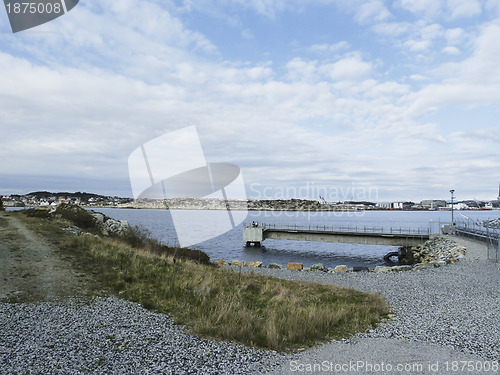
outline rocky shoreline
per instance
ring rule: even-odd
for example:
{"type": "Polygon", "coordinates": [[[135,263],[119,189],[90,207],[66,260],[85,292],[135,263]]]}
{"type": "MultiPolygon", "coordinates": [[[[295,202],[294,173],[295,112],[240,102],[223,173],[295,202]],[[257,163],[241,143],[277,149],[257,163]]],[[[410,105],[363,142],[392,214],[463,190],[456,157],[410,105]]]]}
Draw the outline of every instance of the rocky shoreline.
{"type": "MultiPolygon", "coordinates": [[[[425,242],[424,244],[413,247],[409,250],[413,258],[413,264],[407,265],[378,266],[374,268],[364,267],[357,267],[349,268],[345,265],[339,265],[334,268],[326,267],[322,263],[305,266],[301,263],[290,262],[285,266],[275,263],[268,264],[267,268],[274,269],[281,269],[305,271],[318,271],[330,273],[359,272],[395,272],[442,267],[456,262],[465,258],[466,252],[465,246],[457,243],[454,239],[449,236],[437,236],[425,242]]],[[[226,260],[223,259],[213,262],[220,266],[259,268],[264,267],[262,262],[258,261],[253,261],[247,262],[235,259],[230,262],[226,260]]]]}

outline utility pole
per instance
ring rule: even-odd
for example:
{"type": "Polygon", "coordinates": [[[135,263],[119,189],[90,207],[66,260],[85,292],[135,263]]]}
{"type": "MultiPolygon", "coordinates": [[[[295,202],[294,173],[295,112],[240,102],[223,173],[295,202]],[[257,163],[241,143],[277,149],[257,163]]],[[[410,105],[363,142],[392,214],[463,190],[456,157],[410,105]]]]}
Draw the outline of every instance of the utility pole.
{"type": "Polygon", "coordinates": [[[452,221],[452,226],[454,226],[454,198],[455,198],[453,194],[454,194],[455,190],[453,189],[450,190],[451,196],[451,205],[452,221]]]}

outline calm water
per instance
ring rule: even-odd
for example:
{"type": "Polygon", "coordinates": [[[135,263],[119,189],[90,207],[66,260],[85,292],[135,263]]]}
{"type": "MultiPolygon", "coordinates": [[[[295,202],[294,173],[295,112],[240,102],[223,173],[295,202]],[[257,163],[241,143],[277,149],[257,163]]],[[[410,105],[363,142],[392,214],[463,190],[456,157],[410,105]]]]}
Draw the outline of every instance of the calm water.
{"type": "MultiPolygon", "coordinates": [[[[261,248],[247,247],[243,241],[243,223],[229,232],[191,247],[203,250],[214,260],[223,259],[230,261],[234,259],[249,261],[261,261],[266,265],[273,263],[285,265],[289,262],[300,262],[307,266],[317,263],[323,263],[327,268],[342,264],[349,266],[375,266],[384,264],[383,255],[398,248],[396,247],[373,245],[277,240],[266,239],[261,248]]],[[[430,230],[435,233],[439,231],[440,225],[451,221],[451,211],[391,211],[331,212],[296,212],[256,211],[249,212],[246,222],[251,222],[298,225],[354,226],[408,228],[430,230]]],[[[174,245],[178,243],[176,233],[168,211],[161,210],[109,209],[93,209],[116,219],[126,220],[132,225],[138,225],[147,229],[165,244],[174,245]]],[[[484,220],[500,217],[500,211],[462,211],[454,213],[456,219],[484,220]]],[[[226,211],[211,211],[217,221],[217,215],[227,215],[226,211]]],[[[199,215],[200,211],[184,211],[186,215],[199,215]]],[[[201,232],[204,228],[193,228],[201,232]]]]}

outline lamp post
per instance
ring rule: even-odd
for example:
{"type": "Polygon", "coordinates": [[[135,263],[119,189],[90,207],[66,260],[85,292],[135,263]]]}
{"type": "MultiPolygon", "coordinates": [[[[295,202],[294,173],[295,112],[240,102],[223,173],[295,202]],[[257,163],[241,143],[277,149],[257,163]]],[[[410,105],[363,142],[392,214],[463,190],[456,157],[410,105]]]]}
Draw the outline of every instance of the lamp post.
{"type": "Polygon", "coordinates": [[[451,204],[452,220],[452,227],[454,224],[454,201],[453,201],[455,197],[454,197],[453,193],[454,195],[455,190],[453,189],[450,190],[451,196],[451,204]]]}

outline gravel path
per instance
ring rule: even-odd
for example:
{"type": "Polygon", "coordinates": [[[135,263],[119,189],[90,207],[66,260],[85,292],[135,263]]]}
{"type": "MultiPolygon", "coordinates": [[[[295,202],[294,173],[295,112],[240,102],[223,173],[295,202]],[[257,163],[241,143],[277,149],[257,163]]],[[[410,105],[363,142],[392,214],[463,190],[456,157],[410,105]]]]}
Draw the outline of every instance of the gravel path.
{"type": "Polygon", "coordinates": [[[202,339],[188,335],[182,327],[174,325],[168,315],[152,313],[133,303],[112,297],[87,300],[81,297],[41,302],[0,303],[0,374],[93,373],[118,374],[142,373],[161,374],[263,374],[322,373],[437,374],[485,373],[486,366],[490,366],[490,373],[500,373],[492,361],[500,361],[500,266],[486,261],[486,246],[469,240],[456,239],[467,246],[468,254],[465,260],[441,268],[395,273],[331,273],[260,269],[255,272],[291,279],[299,279],[339,285],[382,294],[393,308],[396,317],[370,332],[360,334],[349,340],[331,342],[297,354],[287,355],[252,349],[239,345],[202,339]],[[461,370],[462,363],[452,361],[480,361],[466,363],[475,365],[474,371],[461,370]]]}
{"type": "Polygon", "coordinates": [[[87,287],[87,280],[86,276],[72,270],[70,262],[59,257],[55,248],[31,231],[14,215],[4,212],[0,212],[0,300],[20,301],[44,301],[83,294],[87,287]]]}

